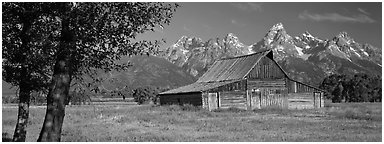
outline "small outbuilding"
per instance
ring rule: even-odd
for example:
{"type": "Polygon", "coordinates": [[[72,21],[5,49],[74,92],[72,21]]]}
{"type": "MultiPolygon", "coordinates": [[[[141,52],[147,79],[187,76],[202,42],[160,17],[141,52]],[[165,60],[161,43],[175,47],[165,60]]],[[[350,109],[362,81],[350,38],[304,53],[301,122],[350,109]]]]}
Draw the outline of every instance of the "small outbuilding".
{"type": "Polygon", "coordinates": [[[324,107],[324,91],[313,86],[291,79],[273,58],[273,50],[265,50],[253,54],[217,60],[195,83],[160,93],[160,105],[171,104],[190,104],[212,110],[220,108],[228,108],[232,107],[250,110],[274,107],[274,108],[291,109],[298,109],[317,108],[324,107]]]}

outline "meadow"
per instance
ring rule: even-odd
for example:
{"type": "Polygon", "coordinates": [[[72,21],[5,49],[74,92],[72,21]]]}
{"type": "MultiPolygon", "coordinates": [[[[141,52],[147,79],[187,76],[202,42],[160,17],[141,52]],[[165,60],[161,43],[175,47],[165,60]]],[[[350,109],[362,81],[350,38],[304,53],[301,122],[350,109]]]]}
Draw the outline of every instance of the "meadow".
{"type": "MultiPolygon", "coordinates": [[[[346,142],[351,142],[369,141],[378,142],[382,141],[382,108],[381,103],[342,103],[340,104],[328,104],[326,108],[306,110],[288,110],[270,109],[250,111],[235,109],[219,110],[212,112],[188,105],[184,106],[173,105],[169,106],[135,105],[130,104],[98,105],[66,106],[66,113],[62,134],[62,141],[73,142],[87,142],[91,141],[102,142],[157,142],[161,141],[194,142],[227,141],[231,142],[238,141],[257,142],[261,141],[294,142],[298,141],[313,142],[323,142],[327,141],[346,142]]],[[[32,106],[30,110],[30,116],[29,125],[27,129],[27,141],[32,142],[37,140],[44,119],[45,111],[45,106],[34,107],[32,106]]],[[[13,134],[17,116],[17,110],[16,106],[2,105],[2,135],[3,141],[9,140],[13,134]]]]}

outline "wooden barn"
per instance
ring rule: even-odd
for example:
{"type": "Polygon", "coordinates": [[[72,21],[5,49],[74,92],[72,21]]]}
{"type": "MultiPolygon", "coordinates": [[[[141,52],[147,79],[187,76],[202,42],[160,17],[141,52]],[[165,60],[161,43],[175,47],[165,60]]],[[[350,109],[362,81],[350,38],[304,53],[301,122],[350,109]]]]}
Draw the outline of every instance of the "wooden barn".
{"type": "Polygon", "coordinates": [[[301,109],[314,108],[319,108],[324,106],[323,91],[315,87],[291,79],[273,58],[273,54],[272,50],[265,50],[253,54],[230,58],[227,58],[216,61],[195,83],[167,91],[160,93],[160,104],[190,104],[202,107],[211,110],[219,108],[228,108],[233,107],[250,110],[274,107],[275,108],[301,109]]]}

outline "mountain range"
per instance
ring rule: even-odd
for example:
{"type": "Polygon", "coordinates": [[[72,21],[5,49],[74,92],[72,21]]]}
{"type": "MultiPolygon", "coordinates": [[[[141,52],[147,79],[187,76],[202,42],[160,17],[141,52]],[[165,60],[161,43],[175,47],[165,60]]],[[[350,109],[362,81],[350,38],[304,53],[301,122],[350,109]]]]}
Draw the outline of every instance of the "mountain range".
{"type": "Polygon", "coordinates": [[[159,55],[172,63],[184,69],[189,73],[197,78],[203,74],[215,60],[222,58],[243,55],[252,53],[266,49],[273,49],[275,60],[279,63],[289,76],[297,80],[315,85],[317,85],[327,76],[334,74],[343,74],[366,73],[376,75],[381,75],[381,49],[368,44],[361,44],[357,42],[344,31],[330,39],[321,39],[306,31],[302,35],[293,37],[288,34],[282,24],[279,23],[272,26],[261,40],[251,45],[246,45],[239,41],[239,38],[232,33],[227,34],[224,38],[213,38],[203,42],[200,38],[183,36],[174,44],[162,51],[163,52],[159,55]]]}
{"type": "MultiPolygon", "coordinates": [[[[274,25],[266,32],[264,37],[259,41],[249,45],[243,44],[235,34],[230,33],[222,37],[214,38],[204,41],[200,38],[196,37],[183,36],[172,45],[161,50],[157,56],[137,56],[124,58],[120,61],[129,62],[134,66],[123,72],[110,72],[99,75],[106,79],[99,87],[106,90],[121,89],[124,85],[132,88],[149,85],[166,88],[173,88],[189,84],[195,82],[217,59],[244,55],[267,49],[272,49],[274,54],[274,59],[278,62],[291,78],[317,86],[321,83],[324,78],[332,74],[346,74],[365,73],[375,75],[381,75],[382,68],[381,55],[381,49],[368,44],[363,44],[359,43],[352,38],[345,32],[341,32],[337,35],[328,39],[322,39],[312,35],[310,32],[306,31],[301,35],[292,37],[286,31],[283,24],[279,23],[274,25]]],[[[3,83],[3,93],[5,88],[3,83]]]]}

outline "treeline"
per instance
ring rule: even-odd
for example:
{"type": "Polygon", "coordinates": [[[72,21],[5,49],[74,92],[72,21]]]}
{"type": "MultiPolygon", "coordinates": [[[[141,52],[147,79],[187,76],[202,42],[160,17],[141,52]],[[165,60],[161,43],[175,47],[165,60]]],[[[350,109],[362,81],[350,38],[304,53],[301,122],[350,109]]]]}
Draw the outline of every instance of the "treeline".
{"type": "MultiPolygon", "coordinates": [[[[127,87],[123,89],[119,90],[115,90],[109,91],[103,89],[99,91],[90,91],[85,89],[81,87],[76,87],[69,91],[69,95],[64,103],[67,105],[77,105],[90,104],[91,98],[98,95],[104,98],[121,98],[122,102],[126,98],[132,98],[133,96],[135,102],[139,104],[146,104],[150,103],[157,104],[159,101],[158,93],[171,89],[172,88],[166,87],[145,86],[141,86],[143,87],[131,88],[127,87]]],[[[41,105],[46,104],[47,95],[47,91],[40,91],[36,92],[32,92],[30,99],[31,105],[41,105]]],[[[18,98],[17,94],[15,95],[7,95],[2,97],[2,104],[13,103],[18,103],[18,98]]]]}
{"type": "Polygon", "coordinates": [[[381,76],[373,76],[365,74],[346,75],[344,74],[334,74],[324,79],[319,88],[326,90],[328,93],[325,94],[325,97],[332,100],[333,103],[348,102],[381,102],[382,96],[382,83],[381,76]]]}
{"type": "Polygon", "coordinates": [[[140,104],[148,103],[159,104],[159,98],[158,94],[161,92],[163,92],[169,90],[169,88],[155,87],[151,86],[147,86],[145,87],[140,87],[133,90],[133,94],[132,95],[136,103],[140,104]]]}

